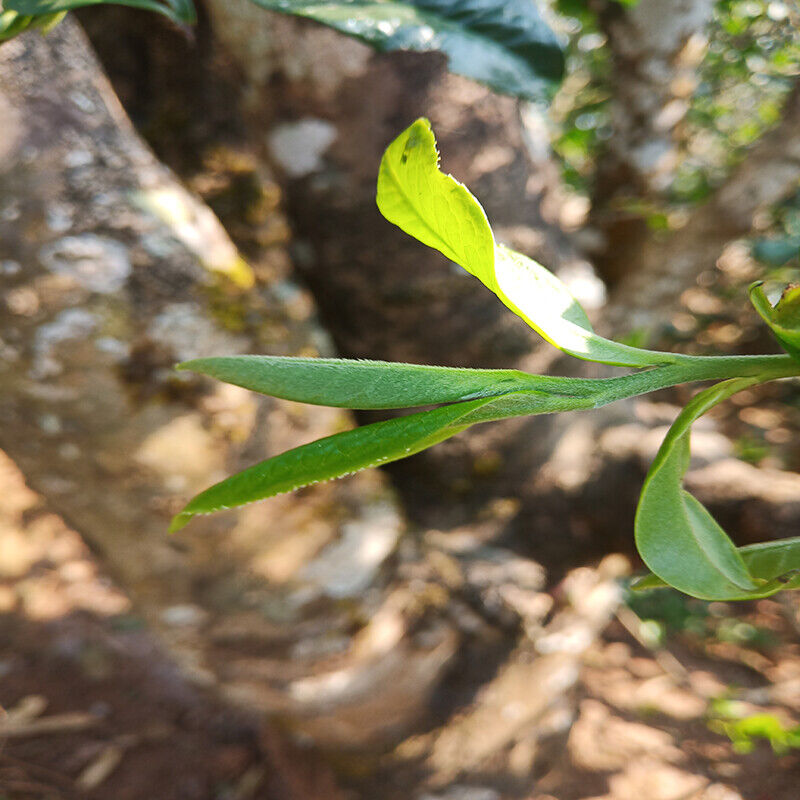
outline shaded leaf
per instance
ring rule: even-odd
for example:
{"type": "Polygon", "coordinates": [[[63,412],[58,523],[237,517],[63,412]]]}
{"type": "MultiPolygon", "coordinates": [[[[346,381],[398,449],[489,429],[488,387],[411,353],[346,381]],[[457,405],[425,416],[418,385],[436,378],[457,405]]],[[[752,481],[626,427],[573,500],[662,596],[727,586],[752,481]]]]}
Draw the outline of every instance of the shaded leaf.
{"type": "Polygon", "coordinates": [[[728,600],[762,597],[782,587],[773,584],[774,570],[793,563],[796,554],[791,544],[785,551],[765,549],[750,552],[749,558],[760,574],[751,572],[742,554],[701,503],[682,488],[681,483],[689,462],[690,429],[693,422],[717,403],[758,382],[759,378],[738,378],[722,382],[699,394],[685,407],[670,429],[650,469],[641,494],[635,521],[635,536],[639,553],[652,572],[668,584],[690,595],[706,600],[728,600]]]}
{"type": "Polygon", "coordinates": [[[560,280],[538,263],[495,242],[493,233],[482,207],[465,186],[439,170],[437,144],[427,119],[419,119],[390,144],[383,157],[378,178],[377,203],[382,214],[411,236],[438,250],[479,279],[510,308],[547,340],[569,354],[582,359],[623,366],[641,367],[669,363],[675,359],[669,354],[643,350],[606,339],[594,333],[583,309],[560,280]]]}
{"type": "MultiPolygon", "coordinates": [[[[800,588],[800,565],[800,536],[745,546],[737,548],[752,578],[772,583],[766,587],[766,595],[774,593],[783,589],[800,588]],[[777,579],[781,579],[781,583],[774,583],[777,579]]],[[[657,576],[651,573],[637,580],[631,587],[636,590],[643,590],[668,587],[667,583],[657,576]]]]}
{"type": "Polygon", "coordinates": [[[522,390],[538,390],[575,396],[587,396],[596,391],[594,387],[575,379],[538,376],[515,370],[485,370],[452,368],[374,361],[241,355],[197,359],[179,364],[177,368],[197,372],[267,395],[305,403],[356,409],[386,409],[441,404],[499,395],[522,390]]]}
{"type": "Polygon", "coordinates": [[[270,10],[305,17],[359,39],[381,51],[404,50],[441,52],[448,57],[449,70],[486,84],[498,92],[531,100],[547,98],[564,72],[564,54],[558,39],[542,18],[533,0],[337,0],[254,0],[258,5],[270,10]]]}
{"type": "Polygon", "coordinates": [[[742,556],[751,574],[756,578],[770,581],[788,576],[793,572],[800,571],[800,537],[794,537],[771,542],[767,542],[746,546],[739,549],[742,556]]]}

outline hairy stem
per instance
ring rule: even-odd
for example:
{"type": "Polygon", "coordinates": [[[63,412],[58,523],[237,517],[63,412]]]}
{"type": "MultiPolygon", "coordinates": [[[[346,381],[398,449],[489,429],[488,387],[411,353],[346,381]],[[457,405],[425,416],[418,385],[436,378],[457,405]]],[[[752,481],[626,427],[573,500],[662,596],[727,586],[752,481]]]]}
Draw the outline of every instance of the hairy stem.
{"type": "Polygon", "coordinates": [[[800,375],[800,364],[789,356],[776,355],[771,356],[713,357],[688,357],[686,361],[611,379],[605,379],[605,389],[596,405],[600,406],[625,398],[651,392],[679,384],[698,381],[727,379],[739,377],[756,377],[763,381],[800,375]]]}

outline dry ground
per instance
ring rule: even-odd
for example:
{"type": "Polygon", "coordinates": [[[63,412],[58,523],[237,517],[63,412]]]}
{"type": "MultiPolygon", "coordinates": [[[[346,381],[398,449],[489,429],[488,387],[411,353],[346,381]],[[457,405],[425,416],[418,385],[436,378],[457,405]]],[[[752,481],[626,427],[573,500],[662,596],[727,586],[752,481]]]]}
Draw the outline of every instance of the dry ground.
{"type": "MultiPolygon", "coordinates": [[[[0,723],[0,799],[9,800],[91,798],[121,800],[211,800],[263,798],[393,797],[404,783],[391,769],[348,790],[335,790],[312,753],[287,749],[270,729],[184,682],[154,642],[124,596],[103,574],[75,532],[43,506],[10,460],[0,454],[0,703],[6,712],[0,723]]],[[[416,797],[455,800],[496,800],[507,797],[554,800],[797,800],[800,775],[800,750],[775,754],[766,741],[756,741],[751,753],[736,753],[728,737],[713,729],[714,697],[739,699],[738,713],[771,712],[789,728],[800,720],[800,635],[798,631],[798,598],[731,607],[678,601],[623,610],[586,657],[577,691],[578,718],[553,740],[505,754],[511,767],[506,779],[455,776],[448,787],[420,789],[416,797]],[[666,633],[666,648],[648,648],[659,627],[666,633]],[[642,618],[658,619],[643,626],[642,618]]],[[[515,697],[509,697],[497,725],[513,717],[515,697]]]]}

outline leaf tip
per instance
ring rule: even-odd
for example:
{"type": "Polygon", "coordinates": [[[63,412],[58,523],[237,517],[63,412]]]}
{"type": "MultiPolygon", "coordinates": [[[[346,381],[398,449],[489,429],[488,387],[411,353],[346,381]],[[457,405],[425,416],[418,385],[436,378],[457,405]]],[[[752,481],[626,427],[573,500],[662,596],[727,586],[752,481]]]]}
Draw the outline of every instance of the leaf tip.
{"type": "Polygon", "coordinates": [[[184,528],[195,515],[191,512],[184,510],[174,516],[171,521],[168,530],[168,534],[173,534],[184,528]]]}
{"type": "Polygon", "coordinates": [[[435,153],[437,166],[440,157],[434,133],[430,121],[425,117],[420,117],[411,124],[406,130],[406,139],[400,159],[403,164],[407,162],[410,152],[427,144],[431,146],[435,153]]]}
{"type": "Polygon", "coordinates": [[[204,368],[207,368],[209,361],[213,361],[215,359],[201,358],[195,358],[180,362],[174,365],[174,369],[177,371],[189,371],[201,373],[204,373],[204,368]]]}

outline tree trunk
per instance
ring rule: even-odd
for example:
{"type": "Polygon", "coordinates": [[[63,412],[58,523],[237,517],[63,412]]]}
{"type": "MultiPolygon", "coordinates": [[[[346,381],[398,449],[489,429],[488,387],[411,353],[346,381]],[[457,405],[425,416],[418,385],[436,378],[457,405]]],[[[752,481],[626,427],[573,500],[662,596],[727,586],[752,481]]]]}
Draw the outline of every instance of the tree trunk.
{"type": "MultiPolygon", "coordinates": [[[[551,603],[539,564],[500,546],[580,562],[631,537],[629,520],[646,450],[638,447],[654,423],[616,428],[598,442],[584,415],[564,431],[540,419],[485,427],[394,473],[420,528],[408,534],[383,479],[376,472],[273,500],[244,512],[200,520],[172,541],[164,533],[175,500],[243,465],[348,424],[342,413],[252,398],[241,391],[172,378],[171,363],[196,354],[250,351],[315,354],[322,336],[308,316],[309,300],[292,284],[268,220],[253,235],[257,289],[235,289],[230,274],[245,284],[248,274],[213,217],[178,185],[134,135],[77,29],[67,24],[45,41],[30,36],[0,48],[3,127],[0,137],[0,243],[6,294],[0,367],[0,443],[24,470],[29,480],[87,539],[142,607],[190,672],[252,708],[275,714],[363,774],[375,766],[363,754],[400,740],[426,719],[427,734],[407,739],[384,764],[393,781],[380,785],[381,797],[409,797],[423,786],[442,787],[460,775],[505,777],[515,744],[539,745],[547,712],[567,710],[583,653],[618,603],[617,567],[580,571],[565,583],[565,609],[543,628],[551,603]],[[436,724],[431,723],[429,700],[445,674],[450,682],[435,696],[436,724]],[[561,442],[539,479],[536,472],[554,439],[561,442]],[[511,716],[502,711],[523,689],[526,697],[511,716]],[[612,470],[592,475],[611,451],[612,470]],[[340,757],[346,747],[358,753],[350,763],[340,757]]],[[[430,111],[450,169],[473,186],[506,239],[549,264],[570,262],[572,251],[539,215],[538,175],[524,159],[514,103],[445,72],[437,57],[403,54],[377,56],[333,33],[240,4],[214,2],[211,17],[221,38],[240,60],[251,133],[265,139],[259,179],[247,184],[261,209],[271,195],[262,182],[268,159],[280,166],[298,236],[293,253],[347,355],[475,365],[537,366],[536,337],[472,280],[391,229],[372,208],[376,167],[383,147],[410,119],[430,111]]],[[[777,509],[788,491],[784,482],[768,496],[777,509]]],[[[520,774],[527,788],[535,771],[534,757],[520,774]]],[[[694,483],[717,486],[707,469],[694,483]]]]}
{"type": "MultiPolygon", "coordinates": [[[[249,272],[212,214],[178,184],[134,134],[78,28],[68,21],[46,39],[25,35],[0,49],[3,118],[0,220],[4,289],[0,375],[0,445],[22,469],[29,483],[87,539],[109,571],[129,593],[189,675],[253,710],[279,716],[306,741],[354,758],[360,776],[375,766],[364,754],[384,750],[426,721],[432,758],[410,770],[405,748],[383,765],[395,776],[380,796],[405,797],[469,769],[505,775],[507,753],[520,738],[537,741],[537,719],[566,704],[584,651],[602,629],[619,600],[615,564],[601,574],[586,569],[566,588],[546,656],[533,659],[554,601],[542,591],[545,573],[536,562],[499,547],[485,547],[477,528],[450,538],[433,529],[409,535],[380,473],[373,472],[278,498],[243,511],[201,519],[171,540],[166,534],[167,521],[184,497],[234,469],[348,424],[339,411],[301,407],[174,375],[171,365],[192,356],[248,350],[315,354],[320,336],[302,292],[290,283],[278,247],[266,248],[252,265],[257,285],[247,288],[249,272]],[[453,710],[464,706],[508,657],[495,690],[485,692],[470,713],[480,728],[492,719],[493,737],[470,752],[457,747],[461,734],[448,727],[453,710]],[[523,715],[498,718],[497,697],[521,685],[529,686],[523,715]],[[431,693],[447,670],[450,678],[431,715],[431,693]]],[[[508,516],[497,507],[486,524],[508,516]]]]}
{"type": "MultiPolygon", "coordinates": [[[[190,495],[243,466],[350,425],[347,413],[255,397],[242,390],[174,373],[173,364],[190,357],[248,351],[314,355],[325,338],[313,318],[311,301],[289,277],[282,245],[267,246],[250,266],[244,264],[214,215],[179,184],[135,135],[78,27],[68,20],[47,37],[27,35],[0,47],[0,271],[4,301],[0,309],[0,443],[36,490],[83,536],[196,680],[212,684],[252,708],[279,714],[323,744],[356,746],[405,731],[423,712],[429,693],[455,652],[459,634],[422,602],[380,570],[403,535],[404,524],[382,474],[375,471],[277,498],[268,503],[197,520],[174,538],[166,534],[169,518],[190,495]]],[[[413,562],[417,549],[409,542],[406,559],[413,562]]]]}
{"type": "Polygon", "coordinates": [[[706,31],[715,5],[713,0],[642,0],[629,8],[615,2],[600,2],[598,15],[611,55],[610,92],[611,134],[598,161],[592,200],[591,224],[603,234],[603,244],[595,256],[596,268],[609,283],[615,283],[632,272],[639,251],[649,232],[641,215],[625,209],[625,204],[656,199],[669,184],[677,161],[675,133],[689,108],[689,99],[697,84],[695,70],[703,56],[707,39],[706,31]]]}

